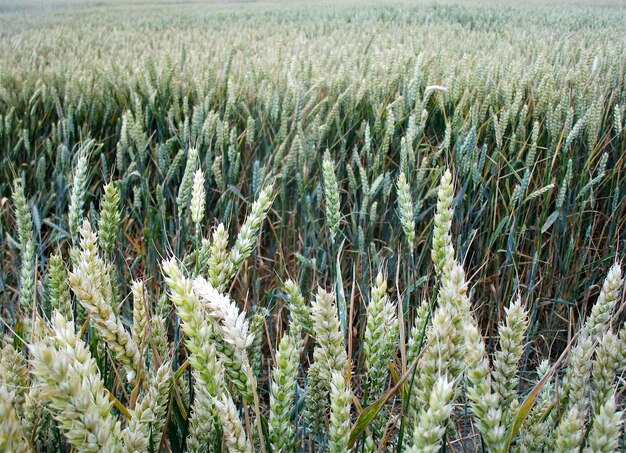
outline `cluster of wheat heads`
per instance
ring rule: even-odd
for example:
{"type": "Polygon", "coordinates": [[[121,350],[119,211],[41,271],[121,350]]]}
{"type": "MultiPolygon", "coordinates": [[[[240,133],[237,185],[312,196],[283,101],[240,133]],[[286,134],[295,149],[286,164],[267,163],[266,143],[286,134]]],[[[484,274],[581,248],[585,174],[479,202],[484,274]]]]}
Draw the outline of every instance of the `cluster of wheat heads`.
{"type": "Polygon", "coordinates": [[[624,155],[626,106],[626,28],[613,0],[563,7],[558,0],[510,4],[399,1],[369,5],[357,0],[339,5],[204,5],[193,3],[155,5],[153,10],[107,0],[108,4],[25,13],[0,4],[0,281],[2,450],[65,451],[69,450],[200,451],[232,449],[276,451],[441,449],[459,451],[620,450],[623,446],[621,424],[624,340],[621,271],[626,224],[624,155]]]}
{"type": "MultiPolygon", "coordinates": [[[[598,282],[623,245],[625,174],[623,166],[626,96],[623,67],[626,63],[624,25],[610,0],[590,8],[583,5],[456,5],[451,2],[399,2],[392,4],[344,4],[326,8],[276,5],[202,8],[197,5],[158,6],[148,14],[134,6],[54,10],[41,14],[0,13],[0,199],[10,199],[15,178],[22,179],[28,208],[33,210],[33,244],[17,249],[10,203],[0,203],[0,275],[8,288],[19,287],[19,254],[36,256],[36,275],[45,275],[46,258],[59,242],[77,240],[84,207],[93,226],[97,219],[100,193],[108,182],[116,179],[123,211],[119,224],[127,230],[116,248],[106,251],[127,285],[135,273],[155,274],[171,246],[179,257],[190,252],[198,232],[208,235],[206,223],[189,224],[186,193],[200,177],[186,171],[190,148],[196,149],[205,180],[207,217],[221,220],[230,234],[239,227],[247,199],[255,198],[268,175],[279,175],[271,234],[265,241],[272,258],[235,289],[239,298],[250,292],[257,302],[289,271],[296,280],[314,275],[329,280],[336,260],[332,248],[345,244],[340,260],[341,269],[357,269],[359,287],[367,288],[382,263],[368,263],[373,250],[394,268],[400,260],[405,287],[430,273],[430,228],[409,226],[430,218],[440,168],[449,164],[463,182],[463,207],[456,212],[455,245],[474,278],[474,291],[491,334],[503,313],[496,301],[509,300],[518,283],[530,288],[528,297],[537,300],[531,314],[531,330],[557,333],[557,349],[565,348],[572,301],[583,301],[587,287],[598,282]],[[327,166],[318,166],[320,159],[333,164],[338,198],[325,201],[327,166]],[[327,225],[321,220],[340,203],[342,212],[327,225]],[[399,171],[405,176],[397,195],[393,189],[399,171]],[[405,208],[402,218],[394,214],[399,196],[405,208]],[[133,256],[133,261],[120,265],[124,254],[133,256]],[[258,288],[253,275],[263,277],[258,288]],[[178,191],[184,177],[186,190],[178,191]]],[[[31,299],[28,287],[23,287],[23,299],[31,299]]],[[[10,296],[2,301],[3,308],[14,302],[10,296]]]]}
{"type": "MultiPolygon", "coordinates": [[[[165,258],[161,265],[163,292],[158,300],[148,292],[145,282],[137,279],[130,288],[131,320],[120,310],[126,297],[115,288],[115,273],[106,251],[111,246],[106,237],[118,215],[115,184],[105,187],[98,231],[85,219],[68,254],[51,256],[47,278],[48,306],[33,310],[32,301],[21,301],[24,317],[20,335],[5,338],[0,363],[1,451],[63,450],[66,444],[78,451],[228,451],[365,450],[438,451],[445,444],[474,451],[544,451],[556,445],[558,451],[619,451],[622,432],[621,373],[626,367],[626,327],[615,331],[614,325],[622,307],[622,271],[618,262],[611,267],[588,317],[575,332],[566,351],[553,364],[547,359],[538,364],[531,379],[520,380],[530,314],[519,296],[512,299],[498,328],[498,344],[489,350],[476,318],[464,267],[456,258],[451,229],[454,215],[454,177],[445,170],[438,187],[432,246],[434,291],[422,301],[411,320],[391,292],[384,272],[379,272],[370,288],[364,323],[355,325],[341,290],[321,287],[305,292],[291,279],[280,287],[289,319],[279,336],[268,335],[268,313],[248,313],[247,300],[232,300],[228,287],[251,252],[274,198],[272,182],[261,190],[231,246],[224,224],[217,225],[210,240],[198,236],[198,252],[184,259],[165,258]],[[349,337],[361,338],[361,347],[355,350],[349,337]]],[[[188,199],[193,221],[203,217],[201,169],[191,169],[191,189],[181,185],[180,199],[188,199]]],[[[22,186],[17,182],[14,195],[20,228],[26,228],[31,221],[21,208],[22,186]]],[[[21,287],[30,288],[27,262],[21,287]]],[[[404,186],[400,175],[397,190],[404,186]]]]}

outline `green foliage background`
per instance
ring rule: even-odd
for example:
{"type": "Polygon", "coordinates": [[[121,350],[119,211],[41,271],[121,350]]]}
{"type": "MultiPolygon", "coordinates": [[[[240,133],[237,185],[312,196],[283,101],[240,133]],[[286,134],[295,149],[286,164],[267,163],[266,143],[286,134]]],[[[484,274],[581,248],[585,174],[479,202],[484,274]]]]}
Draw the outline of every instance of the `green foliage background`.
{"type": "Polygon", "coordinates": [[[230,292],[251,313],[263,306],[272,312],[270,332],[281,330],[279,282],[290,275],[306,287],[330,286],[340,272],[346,297],[355,291],[354,324],[362,323],[371,280],[380,266],[388,270],[409,319],[417,302],[432,292],[430,247],[435,190],[444,167],[451,166],[457,179],[453,228],[456,248],[471,278],[474,304],[485,332],[491,333],[517,290],[532,313],[528,357],[532,359],[535,349],[557,355],[566,343],[570,325],[587,312],[611,263],[624,252],[624,136],[626,29],[619,1],[599,4],[384,3],[215,4],[194,3],[132,4],[4,3],[0,6],[0,291],[3,319],[11,327],[19,316],[16,291],[20,265],[10,194],[14,178],[22,178],[36,229],[36,300],[45,308],[44,278],[50,253],[70,246],[67,211],[78,148],[88,146],[88,187],[84,213],[95,225],[103,185],[119,179],[123,213],[113,260],[121,294],[126,294],[131,279],[144,278],[156,300],[163,294],[159,267],[162,256],[189,256],[198,246],[188,213],[179,211],[176,200],[189,147],[195,147],[209,180],[204,238],[219,219],[234,234],[263,182],[277,176],[277,195],[254,256],[239,274],[230,292]],[[340,190],[341,221],[338,242],[329,242],[321,183],[321,158],[327,148],[334,158],[340,190]],[[399,170],[406,171],[415,205],[416,242],[407,244],[397,215],[395,185],[399,170]]]}

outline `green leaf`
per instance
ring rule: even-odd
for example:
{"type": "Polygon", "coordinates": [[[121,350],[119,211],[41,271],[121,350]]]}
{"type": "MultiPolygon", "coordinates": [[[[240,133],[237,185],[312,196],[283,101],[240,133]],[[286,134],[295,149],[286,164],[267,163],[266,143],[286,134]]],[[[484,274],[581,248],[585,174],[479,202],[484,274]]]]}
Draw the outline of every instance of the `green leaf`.
{"type": "Polygon", "coordinates": [[[554,374],[561,363],[567,356],[577,336],[577,335],[569,341],[570,342],[553,366],[535,386],[527,396],[519,408],[516,416],[512,423],[506,443],[504,451],[509,451],[511,444],[529,413],[540,391],[553,374],[554,374]]]}
{"type": "Polygon", "coordinates": [[[341,253],[345,240],[344,240],[339,247],[337,251],[336,258],[336,289],[335,287],[338,314],[343,336],[345,339],[347,326],[346,325],[346,304],[344,295],[343,290],[343,282],[341,272],[341,266],[340,259],[341,253]]]}
{"type": "Polygon", "coordinates": [[[559,214],[557,211],[554,211],[546,220],[541,228],[541,232],[542,234],[546,232],[558,218],[559,214]]]}
{"type": "Polygon", "coordinates": [[[397,383],[394,387],[385,392],[381,397],[361,412],[352,429],[348,444],[348,448],[352,448],[357,440],[364,432],[369,425],[380,411],[384,405],[398,390],[401,386],[412,373],[420,357],[417,357],[404,376],[397,383]]]}

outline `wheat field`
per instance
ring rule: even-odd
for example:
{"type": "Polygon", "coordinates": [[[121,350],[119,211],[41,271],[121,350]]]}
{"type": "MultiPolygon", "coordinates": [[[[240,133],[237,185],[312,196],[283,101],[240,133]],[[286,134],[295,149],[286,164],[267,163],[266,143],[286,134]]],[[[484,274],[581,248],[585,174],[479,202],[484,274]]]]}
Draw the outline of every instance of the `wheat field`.
{"type": "Polygon", "coordinates": [[[626,6],[620,0],[576,1],[468,0],[189,2],[2,0],[0,14],[0,452],[48,452],[616,452],[625,450],[626,322],[622,261],[626,253],[626,6]]]}

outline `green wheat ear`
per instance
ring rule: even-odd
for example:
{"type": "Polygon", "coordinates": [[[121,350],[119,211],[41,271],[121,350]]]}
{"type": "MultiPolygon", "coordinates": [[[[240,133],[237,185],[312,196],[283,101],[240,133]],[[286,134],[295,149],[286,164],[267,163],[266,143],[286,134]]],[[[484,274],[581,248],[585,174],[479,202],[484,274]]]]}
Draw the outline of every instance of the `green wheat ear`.
{"type": "Polygon", "coordinates": [[[452,173],[447,169],[441,178],[437,198],[437,203],[434,223],[432,249],[432,258],[435,265],[435,272],[437,276],[441,275],[446,267],[454,258],[454,249],[452,245],[451,230],[453,211],[451,207],[453,198],[452,173]]]}
{"type": "Polygon", "coordinates": [[[78,152],[78,158],[74,172],[72,190],[70,196],[70,200],[68,214],[69,231],[74,242],[78,243],[79,231],[83,218],[83,210],[86,199],[89,174],[89,154],[92,146],[92,142],[87,142],[82,146],[78,152]]]}
{"type": "Polygon", "coordinates": [[[506,315],[506,322],[500,325],[498,330],[500,341],[499,349],[495,354],[492,376],[494,392],[498,394],[500,403],[503,407],[504,419],[508,423],[515,417],[513,411],[518,392],[518,375],[523,352],[525,335],[528,325],[528,314],[522,304],[521,298],[518,297],[515,302],[505,309],[506,315]]]}
{"type": "Polygon", "coordinates": [[[276,451],[291,450],[295,444],[295,428],[291,420],[291,414],[293,406],[299,367],[300,351],[300,338],[294,339],[290,334],[282,336],[276,355],[276,363],[272,375],[272,381],[270,391],[269,429],[272,448],[276,451]]]}
{"type": "Polygon", "coordinates": [[[600,407],[593,419],[592,426],[587,442],[589,451],[600,452],[611,452],[618,451],[623,421],[623,411],[616,411],[615,395],[611,395],[607,401],[600,407]]]}
{"type": "Polygon", "coordinates": [[[120,194],[117,184],[113,183],[108,183],[104,188],[104,193],[102,199],[100,210],[100,216],[98,224],[98,235],[100,247],[106,252],[112,252],[115,246],[117,234],[120,227],[121,216],[120,207],[120,194]]]}
{"type": "MultiPolygon", "coordinates": [[[[399,327],[397,317],[397,308],[387,295],[387,283],[382,273],[378,273],[371,291],[371,299],[367,308],[367,315],[366,326],[363,341],[363,350],[367,369],[366,376],[368,397],[369,401],[374,401],[380,397],[384,391],[389,373],[389,367],[397,351],[397,340],[399,327]]],[[[372,423],[373,439],[377,439],[382,433],[386,422],[383,413],[372,423]]]]}
{"type": "Polygon", "coordinates": [[[122,438],[120,425],[111,412],[112,404],[106,396],[105,388],[95,361],[83,341],[76,337],[74,325],[58,314],[53,317],[52,336],[30,346],[32,373],[41,389],[41,396],[53,412],[63,434],[70,445],[81,451],[101,451],[122,452],[122,438]]]}
{"type": "Polygon", "coordinates": [[[273,200],[273,192],[274,188],[273,184],[270,184],[263,188],[252,205],[250,212],[246,218],[240,230],[236,240],[230,252],[229,257],[231,265],[230,271],[225,281],[220,282],[220,287],[228,282],[239,269],[243,263],[252,253],[253,247],[259,233],[260,228],[267,216],[273,200]]]}
{"type": "Polygon", "coordinates": [[[338,185],[334,167],[335,165],[328,150],[326,150],[322,162],[322,173],[324,185],[324,189],[326,209],[326,220],[329,230],[329,235],[331,242],[334,242],[338,234],[340,223],[340,201],[338,185]]]}
{"type": "Polygon", "coordinates": [[[185,210],[189,204],[191,196],[194,176],[194,172],[197,164],[198,151],[194,148],[190,148],[187,155],[187,159],[181,182],[180,184],[176,200],[179,218],[183,216],[185,210]]]}
{"type": "Polygon", "coordinates": [[[57,311],[66,319],[72,321],[73,317],[72,303],[71,299],[70,290],[66,268],[62,257],[58,252],[50,256],[48,267],[47,281],[46,279],[51,312],[57,311]]]}
{"type": "Polygon", "coordinates": [[[24,191],[24,186],[21,179],[14,180],[13,195],[13,200],[17,227],[18,239],[21,251],[21,264],[19,280],[19,287],[20,291],[19,304],[23,311],[28,314],[31,308],[35,292],[35,245],[33,237],[33,224],[32,215],[28,207],[24,191]]]}
{"type": "Polygon", "coordinates": [[[305,332],[311,334],[313,333],[313,326],[310,307],[307,306],[301,291],[297,284],[292,280],[287,280],[284,285],[284,289],[287,296],[290,314],[290,329],[297,333],[297,337],[299,337],[301,332],[305,332]]]}
{"type": "Polygon", "coordinates": [[[577,406],[573,406],[564,416],[562,420],[554,434],[554,444],[558,451],[571,451],[578,450],[582,441],[584,426],[584,417],[579,412],[577,406]]]}
{"type": "Polygon", "coordinates": [[[465,375],[468,383],[468,397],[471,402],[472,410],[476,418],[477,427],[491,452],[504,452],[505,429],[502,423],[502,410],[499,395],[492,391],[489,361],[486,351],[484,340],[478,331],[475,320],[471,319],[467,323],[464,330],[466,351],[465,355],[466,369],[465,375]]]}
{"type": "Polygon", "coordinates": [[[398,215],[400,219],[401,225],[410,248],[411,253],[413,253],[412,249],[415,239],[415,228],[413,202],[411,192],[411,190],[404,173],[400,173],[397,183],[398,211],[398,215]]]}

